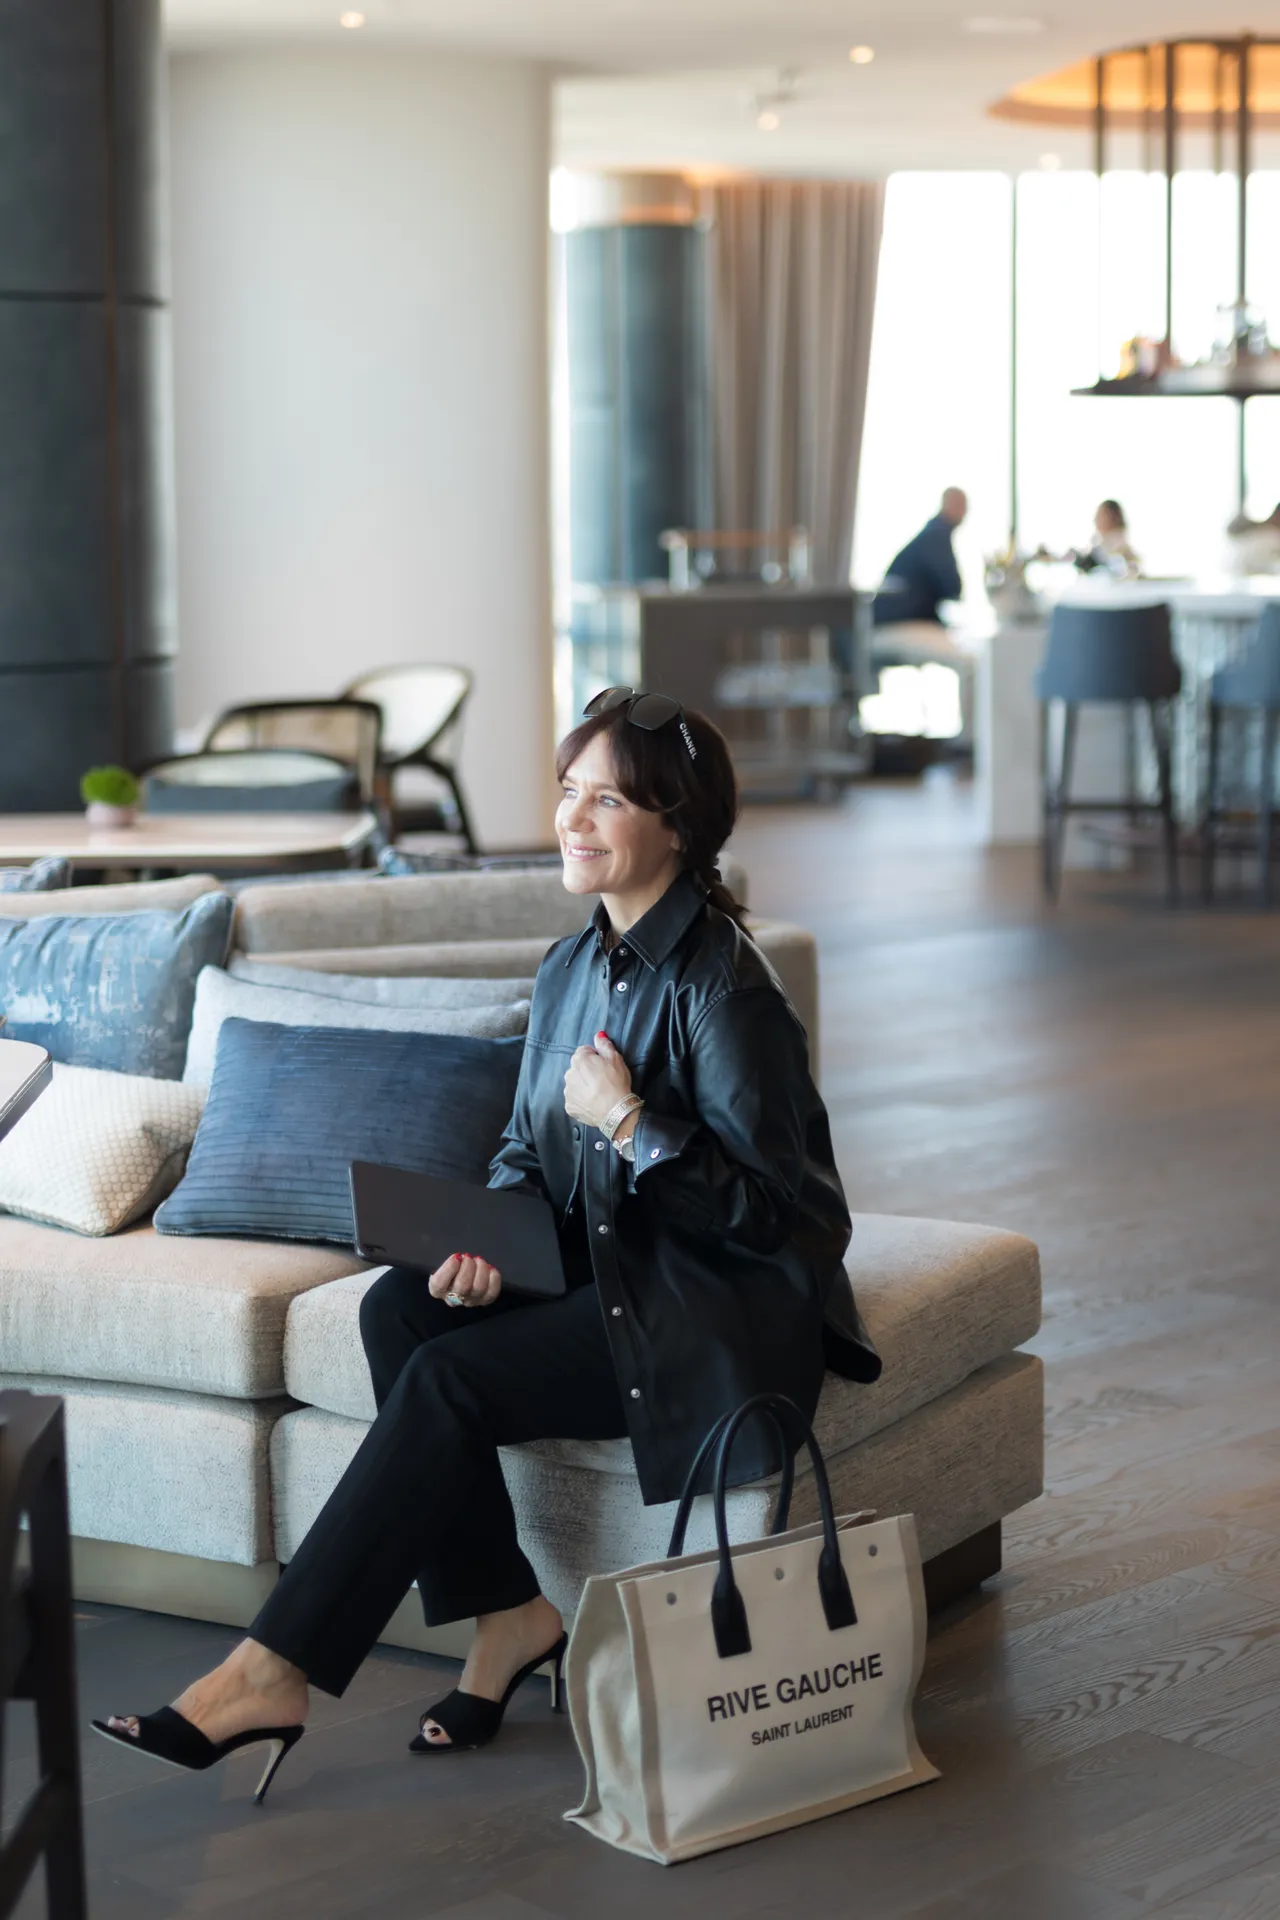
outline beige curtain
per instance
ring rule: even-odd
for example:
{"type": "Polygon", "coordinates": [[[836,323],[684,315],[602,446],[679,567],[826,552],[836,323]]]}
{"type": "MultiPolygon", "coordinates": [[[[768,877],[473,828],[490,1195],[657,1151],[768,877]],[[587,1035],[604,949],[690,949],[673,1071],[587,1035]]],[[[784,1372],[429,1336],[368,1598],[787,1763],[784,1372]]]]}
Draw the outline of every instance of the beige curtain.
{"type": "Polygon", "coordinates": [[[711,190],[712,403],[716,525],[723,529],[783,529],[800,523],[812,530],[815,579],[824,583],[849,578],[883,208],[883,183],[758,182],[722,185],[711,190]]]}

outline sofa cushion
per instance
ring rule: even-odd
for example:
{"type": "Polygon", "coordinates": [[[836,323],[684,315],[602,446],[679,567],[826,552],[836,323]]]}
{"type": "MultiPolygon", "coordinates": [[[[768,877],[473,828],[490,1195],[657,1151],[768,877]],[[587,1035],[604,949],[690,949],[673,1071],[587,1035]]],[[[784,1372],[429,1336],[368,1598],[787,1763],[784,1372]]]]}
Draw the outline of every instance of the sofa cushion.
{"type": "Polygon", "coordinates": [[[211,875],[189,875],[163,881],[66,887],[40,893],[6,896],[0,910],[5,918],[29,918],[71,914],[79,916],[159,911],[180,912],[204,895],[221,889],[218,879],[211,875]]]}
{"type": "Polygon", "coordinates": [[[244,1566],[257,1566],[273,1558],[272,1513],[268,1458],[270,1434],[288,1404],[279,1400],[251,1403],[190,1393],[64,1378],[0,1373],[0,1386],[61,1395],[65,1403],[71,1533],[77,1536],[244,1566]]]}
{"type": "MultiPolygon", "coordinates": [[[[445,873],[549,870],[560,876],[563,870],[562,857],[558,850],[532,855],[507,854],[419,853],[398,845],[383,847],[378,857],[378,869],[383,875],[392,877],[445,873]]],[[[722,854],[717,863],[724,884],[740,905],[748,905],[748,877],[745,870],[732,855],[722,854]]]]}
{"type": "MultiPolygon", "coordinates": [[[[832,1459],[830,1477],[837,1513],[870,1508],[882,1514],[914,1513],[923,1558],[939,1554],[1038,1497],[1043,1485],[1043,1367],[1037,1356],[1019,1353],[997,1359],[911,1415],[875,1431],[858,1447],[832,1459]]],[[[607,1475],[551,1459],[541,1445],[502,1448],[501,1461],[522,1541],[547,1596],[566,1614],[573,1612],[588,1574],[663,1559],[666,1553],[676,1503],[645,1507],[635,1476],[607,1475]]],[[[284,1415],[272,1433],[271,1458],[276,1551],[281,1561],[289,1561],[364,1437],[365,1424],[310,1407],[284,1415]]],[[[727,1500],[729,1534],[734,1541],[760,1538],[769,1528],[774,1498],[771,1484],[732,1489],[727,1500]]],[[[801,1455],[792,1507],[792,1524],[807,1525],[818,1516],[814,1479],[801,1455]]],[[[686,1550],[706,1551],[714,1542],[710,1497],[694,1501],[686,1550]]]]}
{"type": "Polygon", "coordinates": [[[287,1027],[232,1018],[224,1024],[206,1110],[182,1184],[156,1212],[155,1227],[165,1234],[254,1234],[352,1245],[354,1234],[348,1167],[354,1160],[380,1162],[483,1185],[512,1111],[524,1042],[432,1034],[287,1027]]]}
{"type": "Polygon", "coordinates": [[[0,1217],[0,1355],[7,1370],[141,1384],[244,1399],[277,1395],[283,1390],[282,1343],[288,1303],[297,1293],[357,1271],[364,1265],[351,1254],[330,1248],[235,1240],[160,1238],[150,1226],[135,1227],[109,1239],[90,1239],[11,1217],[0,1217]]]}
{"type": "MultiPolygon", "coordinates": [[[[930,1401],[1032,1336],[1040,1325],[1039,1255],[1033,1242],[1010,1232],[953,1222],[857,1214],[846,1265],[868,1329],[885,1363],[881,1378],[870,1386],[827,1375],[815,1429],[824,1452],[835,1456],[930,1401]]],[[[359,1335],[359,1302],[381,1268],[347,1277],[295,1299],[289,1310],[285,1339],[285,1382],[293,1398],[345,1417],[372,1419],[374,1402],[359,1335]]],[[[634,1472],[628,1441],[556,1441],[539,1442],[538,1451],[547,1458],[613,1473],[634,1472]]]]}
{"type": "Polygon", "coordinates": [[[361,973],[345,974],[303,966],[281,966],[249,956],[233,954],[227,968],[233,977],[259,985],[317,993],[370,1005],[394,1008],[428,1008],[455,1009],[492,1006],[530,999],[535,983],[533,977],[492,978],[433,976],[396,978],[361,973]]]}
{"type": "Polygon", "coordinates": [[[391,1032],[466,1035],[476,1038],[501,1039],[522,1035],[528,1026],[528,1000],[463,1007],[384,1007],[330,996],[326,993],[268,986],[233,977],[214,966],[202,971],[197,986],[183,1078],[190,1085],[207,1087],[213,1078],[219,1035],[226,1019],[236,1018],[252,1022],[312,1029],[374,1029],[391,1032]]]}
{"type": "MultiPolygon", "coordinates": [[[[535,974],[554,939],[543,934],[534,937],[433,942],[406,942],[392,946],[336,947],[273,951],[260,956],[278,968],[306,968],[355,976],[373,975],[391,979],[435,976],[498,977],[535,974]]],[[[783,921],[749,921],[749,931],[776,973],[808,1035],[811,1065],[816,1078],[819,1052],[817,960],[815,939],[807,930],[783,921]]]]}
{"type": "Polygon", "coordinates": [[[816,942],[809,930],[786,922],[749,919],[747,930],[774,970],[806,1032],[811,1070],[816,1080],[818,1076],[820,1041],[816,942]]]}
{"type": "Polygon", "coordinates": [[[70,864],[65,858],[45,857],[20,868],[0,868],[0,894],[34,894],[66,889],[70,884],[71,872],[70,864]]]}
{"type": "Polygon", "coordinates": [[[529,938],[455,942],[416,943],[364,948],[322,948],[272,951],[261,956],[278,967],[307,968],[353,976],[377,976],[395,980],[444,976],[501,979],[517,974],[535,975],[554,938],[542,935],[529,938]]]}
{"type": "Polygon", "coordinates": [[[112,1234],[151,1211],[179,1180],[205,1104],[201,1091],[173,1081],[56,1065],[49,1089],[0,1146],[0,1210],[90,1235],[112,1234]]]}
{"type": "Polygon", "coordinates": [[[220,966],[225,957],[233,907],[228,896],[212,892],[179,913],[156,911],[87,916],[65,915],[23,922],[0,917],[0,1010],[7,1015],[6,1034],[41,1045],[61,1063],[169,1079],[182,1078],[197,978],[204,966],[220,966]]]}
{"type": "Polygon", "coordinates": [[[564,889],[559,871],[530,871],[375,878],[362,883],[258,888],[244,893],[238,904],[234,945],[245,953],[262,953],[313,948],[382,947],[411,943],[497,939],[545,934],[549,941],[579,930],[589,916],[589,906],[564,889]]]}
{"type": "MultiPolygon", "coordinates": [[[[453,874],[428,874],[332,885],[324,882],[246,889],[238,903],[234,943],[243,952],[260,954],[325,949],[366,948],[545,937],[544,945],[582,928],[594,903],[565,891],[560,867],[453,874]]],[[[721,863],[729,886],[739,885],[745,897],[745,876],[735,861],[721,863]]]]}

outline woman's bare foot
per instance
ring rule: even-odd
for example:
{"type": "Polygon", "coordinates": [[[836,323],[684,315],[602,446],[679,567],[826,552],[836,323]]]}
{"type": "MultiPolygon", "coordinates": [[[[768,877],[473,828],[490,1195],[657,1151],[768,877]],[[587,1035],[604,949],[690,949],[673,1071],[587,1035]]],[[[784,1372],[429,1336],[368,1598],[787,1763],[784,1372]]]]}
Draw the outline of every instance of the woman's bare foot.
{"type": "MultiPolygon", "coordinates": [[[[459,1685],[459,1690],[495,1702],[501,1699],[514,1674],[531,1659],[555,1645],[563,1632],[562,1615],[541,1595],[521,1607],[478,1617],[475,1637],[459,1685]]],[[[449,1745],[449,1736],[429,1717],[422,1722],[423,1735],[434,1745],[449,1745]]]]}
{"type": "MultiPolygon", "coordinates": [[[[283,1727],[305,1723],[309,1708],[309,1692],[303,1672],[251,1639],[246,1639],[215,1669],[195,1682],[173,1703],[176,1710],[216,1744],[235,1735],[259,1727],[283,1727]]],[[[113,1717],[108,1723],[113,1729],[137,1736],[136,1717],[113,1717]]]]}

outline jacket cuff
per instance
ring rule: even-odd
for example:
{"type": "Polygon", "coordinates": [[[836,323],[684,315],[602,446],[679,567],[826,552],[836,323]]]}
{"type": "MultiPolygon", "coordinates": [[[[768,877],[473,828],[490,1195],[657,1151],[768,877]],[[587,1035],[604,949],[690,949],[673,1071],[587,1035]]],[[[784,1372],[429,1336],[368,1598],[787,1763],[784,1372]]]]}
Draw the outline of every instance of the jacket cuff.
{"type": "Polygon", "coordinates": [[[697,1123],[656,1115],[646,1106],[641,1111],[633,1132],[635,1151],[633,1178],[638,1179],[644,1172],[653,1170],[683,1154],[700,1130],[697,1123]]]}

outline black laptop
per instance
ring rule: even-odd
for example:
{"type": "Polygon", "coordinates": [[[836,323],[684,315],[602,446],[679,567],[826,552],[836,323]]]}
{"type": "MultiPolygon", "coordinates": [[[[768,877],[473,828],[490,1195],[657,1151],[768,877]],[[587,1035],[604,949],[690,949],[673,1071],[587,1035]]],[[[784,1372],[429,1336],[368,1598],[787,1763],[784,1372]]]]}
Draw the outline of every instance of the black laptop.
{"type": "Polygon", "coordinates": [[[465,1251],[483,1258],[500,1271],[504,1291],[545,1299],[561,1297],[567,1290],[552,1206],[539,1197],[357,1160],[349,1166],[357,1253],[368,1260],[432,1273],[455,1252],[465,1251]]]}

